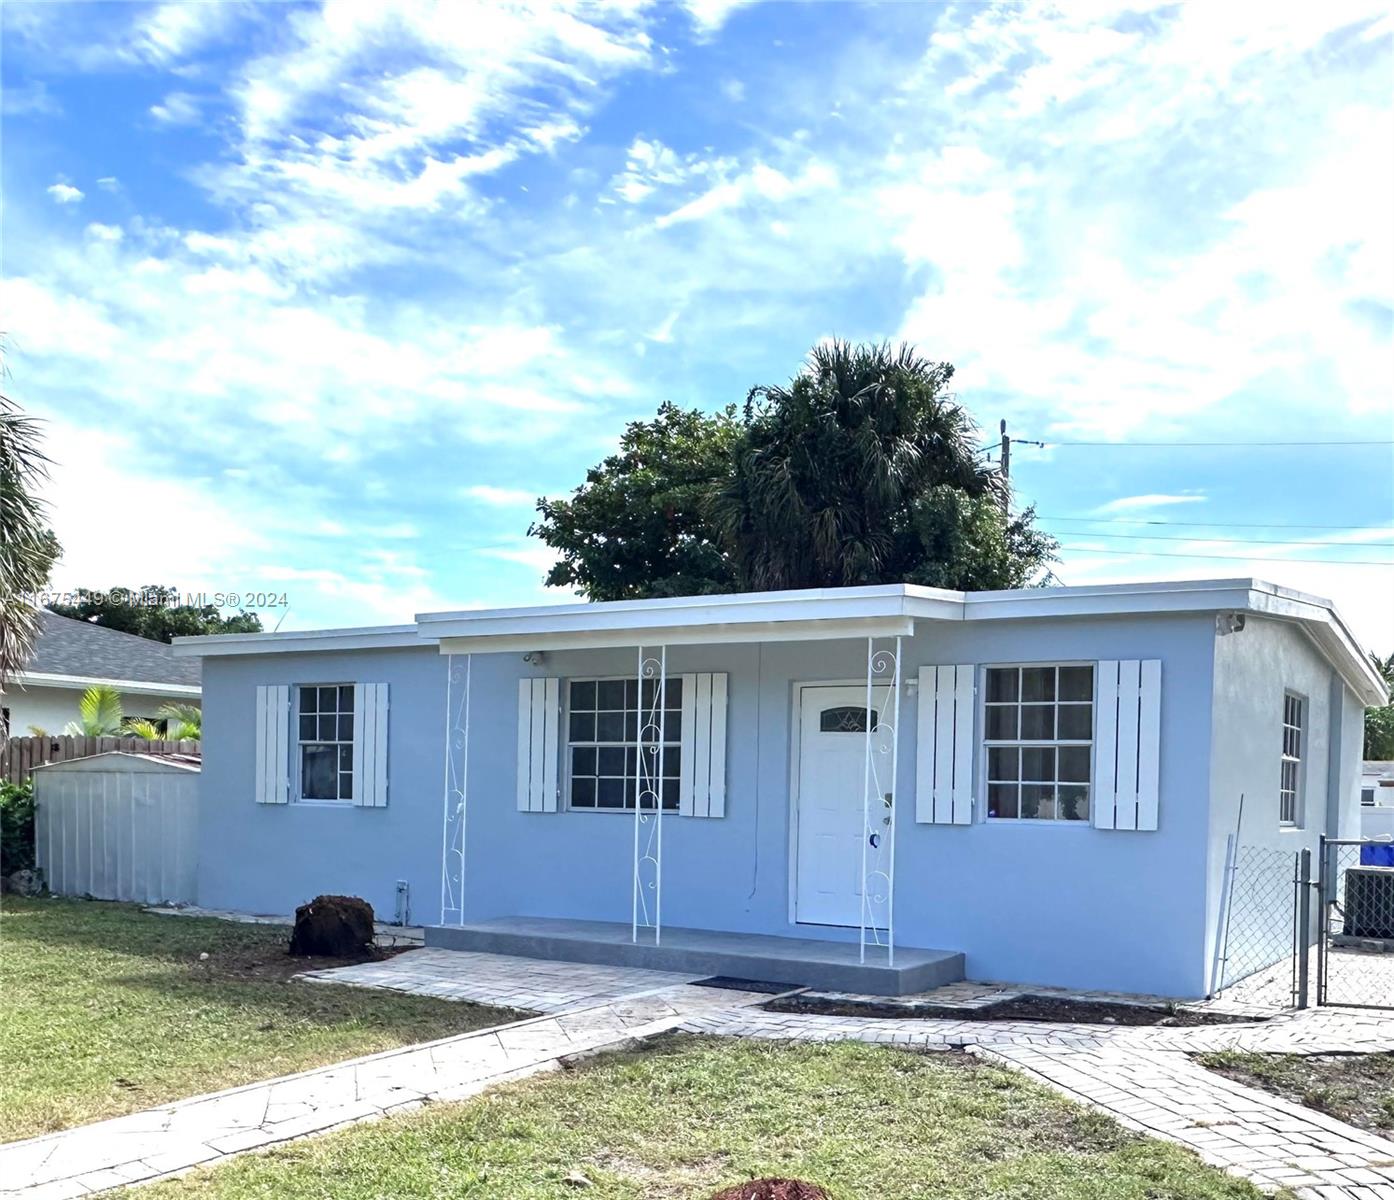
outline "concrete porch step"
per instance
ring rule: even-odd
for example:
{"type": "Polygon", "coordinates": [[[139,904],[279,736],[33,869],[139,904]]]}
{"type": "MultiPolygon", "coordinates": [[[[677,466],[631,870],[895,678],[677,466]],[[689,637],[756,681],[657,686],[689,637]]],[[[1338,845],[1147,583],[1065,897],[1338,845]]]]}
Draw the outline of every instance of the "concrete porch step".
{"type": "Polygon", "coordinates": [[[888,965],[885,948],[867,947],[865,963],[859,961],[858,944],[769,935],[664,927],[660,945],[653,945],[653,931],[640,929],[640,942],[632,942],[630,924],[534,917],[507,917],[457,926],[428,926],[425,932],[426,946],[550,960],[633,967],[694,975],[723,976],[820,989],[893,996],[919,992],[964,979],[964,956],[961,952],[897,946],[893,965],[888,965]]]}

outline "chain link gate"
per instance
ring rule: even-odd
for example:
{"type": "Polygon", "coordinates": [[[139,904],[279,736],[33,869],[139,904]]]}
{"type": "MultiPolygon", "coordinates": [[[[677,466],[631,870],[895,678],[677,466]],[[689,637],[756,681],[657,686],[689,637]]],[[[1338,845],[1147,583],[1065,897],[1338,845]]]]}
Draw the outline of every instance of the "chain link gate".
{"type": "Polygon", "coordinates": [[[1319,892],[1320,934],[1318,941],[1317,1003],[1323,1005],[1394,1009],[1394,844],[1387,840],[1341,840],[1321,839],[1319,892]]]}

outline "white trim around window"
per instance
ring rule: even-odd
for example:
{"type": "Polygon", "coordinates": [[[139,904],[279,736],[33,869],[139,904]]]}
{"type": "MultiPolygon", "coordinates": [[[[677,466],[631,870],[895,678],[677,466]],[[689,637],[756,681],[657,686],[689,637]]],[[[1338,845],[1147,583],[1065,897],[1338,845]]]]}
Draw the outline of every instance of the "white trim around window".
{"type": "Polygon", "coordinates": [[[1037,824],[1089,826],[1095,778],[1094,746],[1097,668],[1095,662],[1066,662],[985,664],[982,668],[982,766],[987,822],[995,824],[1037,824]]]}
{"type": "Polygon", "coordinates": [[[355,686],[351,683],[326,683],[294,684],[293,729],[294,733],[293,798],[296,803],[353,806],[357,781],[354,776],[355,727],[360,715],[355,712],[355,686]],[[307,795],[307,755],[313,755],[315,780],[312,786],[318,794],[307,795]]]}
{"type": "Polygon", "coordinates": [[[1283,700],[1278,813],[1279,825],[1285,828],[1300,828],[1302,824],[1305,774],[1305,766],[1307,701],[1305,697],[1292,691],[1285,691],[1283,700]]]}

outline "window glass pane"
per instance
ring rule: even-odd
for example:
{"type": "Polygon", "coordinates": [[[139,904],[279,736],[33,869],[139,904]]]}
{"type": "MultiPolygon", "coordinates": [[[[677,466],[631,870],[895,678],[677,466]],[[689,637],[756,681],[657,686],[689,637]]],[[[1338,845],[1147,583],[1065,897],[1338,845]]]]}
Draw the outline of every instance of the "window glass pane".
{"type": "MultiPolygon", "coordinates": [[[[867,711],[865,707],[855,706],[838,706],[823,710],[820,714],[820,732],[829,733],[867,733],[867,711]]],[[[873,728],[878,719],[873,710],[873,728]]]]}
{"type": "Polygon", "coordinates": [[[319,715],[318,720],[318,738],[322,741],[337,741],[337,718],[332,715],[319,715]]]}
{"type": "Polygon", "coordinates": [[[1089,790],[1087,786],[1069,785],[1062,785],[1058,790],[1059,816],[1068,820],[1089,820],[1089,790]]]}
{"type": "Polygon", "coordinates": [[[337,747],[310,744],[302,747],[301,793],[303,798],[319,800],[337,800],[337,747]]]}
{"type": "Polygon", "coordinates": [[[324,713],[337,711],[340,688],[332,686],[319,688],[319,712],[324,713]]]}
{"type": "Polygon", "coordinates": [[[988,740],[1014,740],[1018,734],[1018,709],[1014,706],[989,706],[986,711],[986,736],[988,740]]]}
{"type": "Polygon", "coordinates": [[[620,712],[602,712],[597,715],[596,732],[596,740],[604,742],[620,742],[625,740],[625,729],[624,714],[620,712]]]}
{"type": "Polygon", "coordinates": [[[1055,699],[1056,668],[1052,667],[1029,667],[1022,669],[1021,694],[1022,701],[1046,701],[1055,699]]]}
{"type": "Polygon", "coordinates": [[[1055,781],[1055,758],[1056,752],[1054,748],[1023,748],[1021,752],[1022,779],[1027,781],[1050,782],[1055,781]]]}
{"type": "Polygon", "coordinates": [[[996,783],[989,785],[988,808],[990,817],[1003,818],[1014,818],[1018,816],[1018,788],[1016,784],[1004,784],[996,783]]]}
{"type": "Polygon", "coordinates": [[[1054,784],[1023,784],[1021,788],[1021,807],[1020,814],[1023,819],[1049,819],[1054,817],[1056,808],[1054,784]]]}
{"type": "Polygon", "coordinates": [[[1063,701],[1093,701],[1093,668],[1089,666],[1069,666],[1059,668],[1059,699],[1063,701]]]}
{"type": "Polygon", "coordinates": [[[338,718],[338,739],[342,741],[353,741],[353,722],[354,718],[351,714],[343,715],[338,718]]]}
{"type": "Polygon", "coordinates": [[[597,784],[596,802],[597,807],[612,808],[620,808],[624,806],[625,782],[622,778],[601,778],[597,784]]]}
{"type": "Polygon", "coordinates": [[[623,715],[623,740],[630,741],[636,741],[638,737],[639,722],[637,710],[628,710],[623,715]]]}
{"type": "Polygon", "coordinates": [[[1021,710],[1021,728],[1020,737],[1024,740],[1049,740],[1055,738],[1055,706],[1048,704],[1022,705],[1021,710]]]}
{"type": "Polygon", "coordinates": [[[354,688],[350,685],[343,685],[338,690],[338,707],[340,712],[349,713],[353,712],[353,694],[354,688]]]}
{"type": "Polygon", "coordinates": [[[1092,740],[1092,704],[1061,704],[1058,709],[1058,737],[1062,740],[1092,740]]]}
{"type": "Polygon", "coordinates": [[[353,752],[351,746],[343,745],[339,747],[339,770],[342,772],[351,772],[353,752]]]}
{"type": "Polygon", "coordinates": [[[681,764],[681,751],[679,747],[670,745],[665,748],[664,759],[664,771],[665,777],[678,778],[680,774],[681,764]]]}
{"type": "Polygon", "coordinates": [[[1019,778],[1019,751],[1015,748],[994,748],[988,750],[988,772],[990,780],[1015,780],[1019,778]]]}
{"type": "Polygon", "coordinates": [[[595,741],[596,718],[593,712],[580,712],[572,711],[569,717],[569,741],[595,741]]]}
{"type": "Polygon", "coordinates": [[[340,791],[339,798],[348,800],[353,798],[352,776],[351,772],[341,772],[339,776],[340,786],[340,791]]]}
{"type": "Polygon", "coordinates": [[[624,708],[624,680],[604,680],[596,683],[597,695],[597,707],[603,709],[619,710],[624,708]]]}
{"type": "Polygon", "coordinates": [[[571,798],[572,805],[578,807],[594,807],[596,802],[596,781],[592,778],[578,778],[573,779],[572,783],[571,798]]]}
{"type": "Polygon", "coordinates": [[[1090,779],[1090,765],[1091,751],[1089,747],[1061,747],[1058,752],[1058,778],[1063,782],[1087,783],[1090,779]]]}
{"type": "Polygon", "coordinates": [[[570,706],[573,711],[587,709],[594,710],[596,706],[596,683],[592,681],[581,681],[570,684],[570,706]]]}
{"type": "Polygon", "coordinates": [[[610,776],[620,776],[626,773],[625,768],[625,748],[618,746],[601,746],[597,752],[597,763],[596,774],[610,776]]]}
{"type": "Polygon", "coordinates": [[[572,769],[573,775],[596,775],[597,752],[595,748],[578,747],[572,749],[572,769]]]}
{"type": "Polygon", "coordinates": [[[623,681],[623,707],[638,708],[639,683],[637,679],[627,679],[623,681]]]}
{"type": "Polygon", "coordinates": [[[670,677],[667,682],[665,699],[667,707],[671,709],[680,709],[682,704],[683,690],[683,680],[679,677],[670,677]]]}
{"type": "Polygon", "coordinates": [[[664,811],[676,811],[679,806],[679,780],[675,777],[665,778],[662,789],[664,811]]]}
{"type": "Polygon", "coordinates": [[[316,733],[316,717],[313,715],[302,715],[299,719],[299,736],[301,741],[314,740],[316,733]]]}
{"type": "Polygon", "coordinates": [[[302,713],[315,713],[318,709],[317,699],[318,689],[314,687],[301,687],[300,692],[300,709],[302,713]]]}
{"type": "Polygon", "coordinates": [[[1015,702],[1018,698],[1018,670],[1014,668],[990,668],[987,673],[987,702],[1015,702]]]}

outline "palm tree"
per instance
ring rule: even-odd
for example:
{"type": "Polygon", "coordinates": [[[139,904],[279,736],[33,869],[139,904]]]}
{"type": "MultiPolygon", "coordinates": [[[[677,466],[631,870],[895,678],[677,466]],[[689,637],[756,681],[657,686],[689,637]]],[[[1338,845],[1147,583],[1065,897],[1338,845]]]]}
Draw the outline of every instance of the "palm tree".
{"type": "Polygon", "coordinates": [[[904,581],[922,562],[921,507],[937,488],[951,488],[970,498],[1002,499],[1004,485],[999,474],[984,463],[976,448],[980,436],[970,416],[944,392],[954,372],[950,364],[927,361],[910,346],[858,345],[835,341],[815,347],[801,372],[786,386],[754,388],[746,406],[746,439],[731,477],[712,496],[712,516],[733,556],[744,588],[762,590],[904,581]]]}
{"type": "Polygon", "coordinates": [[[119,691],[110,685],[100,684],[88,688],[79,701],[79,720],[67,724],[63,732],[67,735],[93,737],[119,736],[122,732],[125,722],[123,706],[119,691]]]}
{"type": "Polygon", "coordinates": [[[201,709],[196,705],[169,702],[159,708],[157,715],[165,720],[164,731],[155,722],[145,719],[136,719],[129,722],[127,728],[134,735],[151,741],[164,740],[199,740],[201,736],[201,709]]]}
{"type": "Polygon", "coordinates": [[[38,610],[32,597],[46,584],[56,545],[45,523],[46,507],[35,494],[47,475],[48,460],[39,448],[41,423],[28,416],[10,398],[0,395],[0,688],[30,659],[38,629],[38,610]]]}

